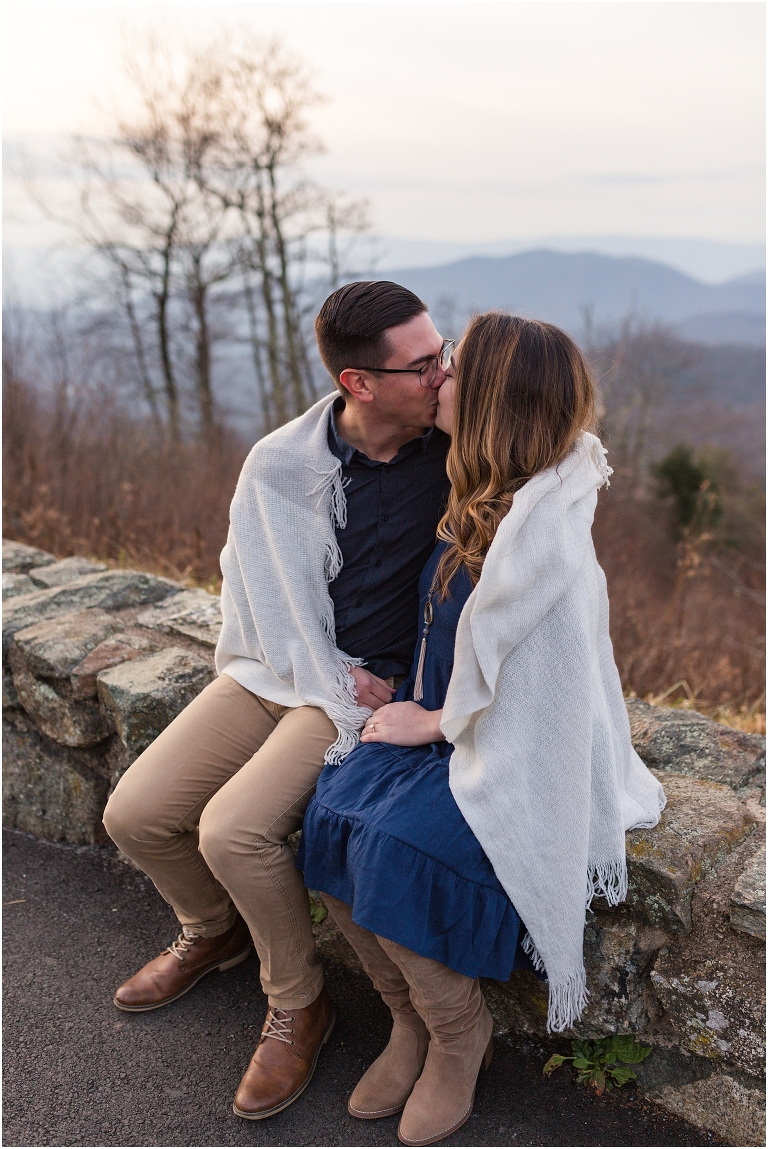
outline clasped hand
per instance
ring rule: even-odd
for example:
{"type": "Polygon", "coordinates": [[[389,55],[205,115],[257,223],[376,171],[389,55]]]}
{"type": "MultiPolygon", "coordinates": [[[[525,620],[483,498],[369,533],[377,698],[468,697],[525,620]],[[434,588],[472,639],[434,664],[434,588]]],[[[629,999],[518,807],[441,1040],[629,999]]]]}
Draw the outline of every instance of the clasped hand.
{"type": "Polygon", "coordinates": [[[358,703],[374,711],[361,733],[361,742],[386,742],[394,745],[409,746],[425,745],[444,738],[439,725],[443,710],[429,711],[414,702],[390,702],[394,691],[387,682],[361,667],[353,667],[350,672],[354,680],[358,703]]]}
{"type": "Polygon", "coordinates": [[[418,746],[445,739],[439,725],[443,710],[428,711],[414,701],[387,703],[378,709],[367,721],[361,733],[361,742],[382,742],[402,746],[418,746]]]}

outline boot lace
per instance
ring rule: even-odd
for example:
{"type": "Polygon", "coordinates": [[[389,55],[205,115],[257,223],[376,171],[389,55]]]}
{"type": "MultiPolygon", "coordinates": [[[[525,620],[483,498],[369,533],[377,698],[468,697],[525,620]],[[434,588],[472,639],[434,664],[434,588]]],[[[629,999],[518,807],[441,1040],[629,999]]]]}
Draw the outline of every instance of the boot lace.
{"type": "Polygon", "coordinates": [[[262,1034],[262,1038],[274,1038],[284,1042],[289,1045],[294,1045],[294,1041],[286,1035],[293,1034],[294,1030],[287,1027],[287,1023],[295,1020],[294,1016],[289,1016],[287,1011],[283,1010],[270,1008],[262,1034]]]}
{"type": "Polygon", "coordinates": [[[181,961],[185,960],[186,955],[201,935],[196,934],[185,926],[175,941],[164,951],[172,954],[181,961]]]}

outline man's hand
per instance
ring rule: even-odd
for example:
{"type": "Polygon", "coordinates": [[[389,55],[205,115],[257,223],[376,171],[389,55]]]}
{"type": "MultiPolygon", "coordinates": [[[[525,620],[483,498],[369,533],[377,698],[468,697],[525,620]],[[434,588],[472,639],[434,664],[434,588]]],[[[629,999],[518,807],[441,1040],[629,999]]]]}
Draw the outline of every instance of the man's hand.
{"type": "Polygon", "coordinates": [[[357,700],[359,705],[367,707],[375,711],[390,701],[395,691],[382,679],[361,667],[354,667],[349,671],[355,682],[357,700]]]}
{"type": "Polygon", "coordinates": [[[382,742],[403,746],[416,746],[444,740],[444,736],[439,725],[443,710],[428,711],[418,704],[410,701],[390,703],[381,707],[366,723],[361,735],[361,742],[382,742]]]}

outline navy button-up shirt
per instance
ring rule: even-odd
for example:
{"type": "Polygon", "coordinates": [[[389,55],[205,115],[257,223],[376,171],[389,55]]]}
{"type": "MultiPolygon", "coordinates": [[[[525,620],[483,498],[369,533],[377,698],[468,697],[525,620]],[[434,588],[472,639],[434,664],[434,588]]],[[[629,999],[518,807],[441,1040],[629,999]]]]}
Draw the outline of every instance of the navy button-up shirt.
{"type": "Polygon", "coordinates": [[[372,460],[340,437],[334,415],[344,407],[341,397],[331,408],[327,439],[332,453],[341,460],[347,504],[347,527],[335,531],[344,562],[340,575],[328,586],[335,610],[336,644],[345,653],[365,659],[367,669],[382,678],[409,673],[418,632],[418,578],[436,544],[436,527],[444,512],[449,486],[444,464],[451,439],[437,428],[430,428],[425,434],[403,445],[388,463],[372,460]]]}

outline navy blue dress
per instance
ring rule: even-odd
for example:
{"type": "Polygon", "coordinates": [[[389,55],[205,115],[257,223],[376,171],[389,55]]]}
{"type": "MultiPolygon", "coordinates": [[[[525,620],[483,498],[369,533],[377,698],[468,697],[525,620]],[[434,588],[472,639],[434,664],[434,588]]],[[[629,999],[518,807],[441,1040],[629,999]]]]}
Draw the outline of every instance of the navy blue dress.
{"type": "MultiPolygon", "coordinates": [[[[514,968],[534,968],[520,947],[521,922],[482,848],[463,817],[449,789],[450,743],[442,741],[418,747],[403,747],[382,743],[362,743],[339,765],[327,765],[319,778],[315,796],[306,811],[297,865],[304,870],[305,884],[351,905],[355,923],[472,978],[480,976],[507,980],[514,968]]],[[[452,579],[450,597],[444,602],[433,599],[434,620],[427,641],[421,705],[432,711],[443,707],[452,669],[456,628],[460,613],[473,587],[463,567],[452,579]]],[[[420,579],[420,619],[443,545],[439,545],[425,568],[420,579]]],[[[420,638],[410,675],[397,692],[395,701],[412,700],[420,645],[420,638]]]]}

